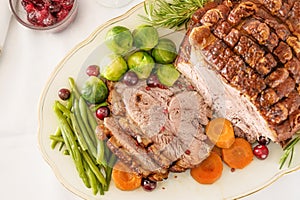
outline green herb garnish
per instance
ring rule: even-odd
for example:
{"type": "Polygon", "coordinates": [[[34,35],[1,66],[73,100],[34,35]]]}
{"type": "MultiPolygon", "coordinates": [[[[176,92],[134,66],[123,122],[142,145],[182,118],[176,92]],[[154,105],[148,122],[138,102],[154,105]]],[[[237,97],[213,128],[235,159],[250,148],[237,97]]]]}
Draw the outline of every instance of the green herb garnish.
{"type": "Polygon", "coordinates": [[[169,1],[163,0],[149,0],[144,2],[144,6],[145,12],[147,16],[142,16],[145,20],[153,26],[163,27],[168,28],[179,28],[183,25],[187,26],[187,24],[191,18],[195,11],[202,7],[208,2],[213,0],[173,0],[169,1]]]}
{"type": "Polygon", "coordinates": [[[284,154],[281,157],[279,162],[280,164],[280,169],[282,169],[285,164],[287,160],[289,160],[288,163],[288,167],[292,166],[291,165],[294,154],[296,144],[300,141],[300,132],[299,130],[296,134],[298,135],[292,139],[283,149],[284,150],[284,154]]]}

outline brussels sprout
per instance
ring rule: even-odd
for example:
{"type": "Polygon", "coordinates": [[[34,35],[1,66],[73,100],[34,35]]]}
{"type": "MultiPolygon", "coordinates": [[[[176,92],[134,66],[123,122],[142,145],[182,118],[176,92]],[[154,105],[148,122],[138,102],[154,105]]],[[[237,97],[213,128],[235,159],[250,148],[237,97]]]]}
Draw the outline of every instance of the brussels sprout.
{"type": "Polygon", "coordinates": [[[139,51],[134,53],[129,56],[127,61],[129,69],[135,72],[139,78],[140,79],[146,79],[150,74],[155,65],[155,63],[152,57],[146,52],[142,51],[139,51]]]}
{"type": "Polygon", "coordinates": [[[175,43],[171,40],[166,38],[161,38],[158,43],[154,48],[152,51],[152,55],[156,62],[158,63],[165,64],[172,63],[175,59],[177,55],[175,43]]]}
{"type": "Polygon", "coordinates": [[[129,29],[125,27],[121,26],[115,26],[107,32],[105,38],[105,42],[108,48],[116,54],[120,54],[119,55],[127,53],[132,47],[133,43],[133,37],[129,29]]]}
{"type": "Polygon", "coordinates": [[[101,66],[100,71],[101,76],[102,76],[108,80],[113,81],[118,81],[124,74],[128,69],[126,61],[124,60],[122,56],[118,55],[110,55],[104,59],[103,66],[101,66]]]}
{"type": "Polygon", "coordinates": [[[135,47],[139,48],[139,49],[147,51],[150,50],[156,46],[158,42],[159,36],[157,30],[153,27],[149,25],[140,25],[142,26],[138,26],[133,32],[133,39],[135,47]]]}
{"type": "Polygon", "coordinates": [[[161,83],[166,86],[172,86],[176,81],[179,78],[180,74],[172,64],[162,64],[164,65],[159,65],[156,74],[157,72],[157,76],[160,82],[161,83]]]}
{"type": "Polygon", "coordinates": [[[90,103],[97,104],[105,101],[108,95],[108,89],[106,85],[102,80],[97,77],[93,76],[90,76],[86,82],[84,84],[81,91],[83,98],[89,102],[90,103]]]}

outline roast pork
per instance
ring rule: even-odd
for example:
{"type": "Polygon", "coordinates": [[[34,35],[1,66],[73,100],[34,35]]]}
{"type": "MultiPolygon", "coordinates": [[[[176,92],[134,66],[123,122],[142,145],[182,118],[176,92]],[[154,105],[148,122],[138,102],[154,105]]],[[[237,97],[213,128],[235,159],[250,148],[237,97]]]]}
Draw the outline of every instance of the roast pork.
{"type": "Polygon", "coordinates": [[[174,85],[168,88],[148,87],[145,80],[140,80],[135,86],[128,86],[121,81],[110,85],[110,93],[111,115],[104,120],[105,127],[109,129],[111,134],[107,144],[113,153],[124,163],[137,173],[154,181],[160,181],[167,178],[170,171],[177,172],[181,172],[196,166],[204,160],[209,154],[213,146],[204,133],[204,127],[212,116],[212,110],[205,102],[203,98],[185,78],[180,77],[174,85]]]}
{"type": "Polygon", "coordinates": [[[197,89],[216,114],[227,118],[250,139],[255,139],[262,135],[271,139],[275,142],[281,142],[291,138],[300,127],[300,86],[300,0],[225,0],[220,3],[211,3],[196,12],[192,18],[189,28],[180,48],[180,52],[176,64],[178,70],[194,83],[197,89]]]}

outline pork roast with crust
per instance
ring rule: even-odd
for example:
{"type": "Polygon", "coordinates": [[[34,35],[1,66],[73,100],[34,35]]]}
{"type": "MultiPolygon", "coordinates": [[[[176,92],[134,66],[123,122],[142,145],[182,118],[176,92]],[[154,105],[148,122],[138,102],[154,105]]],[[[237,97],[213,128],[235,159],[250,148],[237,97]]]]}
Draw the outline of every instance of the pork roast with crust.
{"type": "Polygon", "coordinates": [[[176,62],[177,69],[195,84],[197,89],[214,111],[232,121],[236,127],[243,131],[248,138],[256,139],[261,135],[266,136],[276,142],[281,142],[291,138],[300,127],[300,39],[300,0],[225,0],[218,3],[211,3],[200,9],[193,16],[186,35],[181,45],[179,56],[176,62]]]}

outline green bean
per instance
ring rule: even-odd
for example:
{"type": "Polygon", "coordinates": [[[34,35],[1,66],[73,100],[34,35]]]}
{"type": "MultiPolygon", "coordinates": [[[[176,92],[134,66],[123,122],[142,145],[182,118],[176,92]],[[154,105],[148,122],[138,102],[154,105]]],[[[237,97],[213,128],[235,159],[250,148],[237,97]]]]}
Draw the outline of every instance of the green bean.
{"type": "Polygon", "coordinates": [[[108,163],[106,170],[106,182],[108,183],[107,186],[105,186],[104,190],[107,191],[108,191],[109,187],[109,183],[111,182],[111,176],[113,168],[114,165],[117,159],[117,157],[113,154],[112,153],[108,163]]]}
{"type": "Polygon", "coordinates": [[[54,141],[60,142],[64,142],[64,140],[62,136],[50,135],[50,139],[54,141]]]}
{"type": "Polygon", "coordinates": [[[74,103],[73,105],[75,117],[77,121],[83,136],[85,140],[88,147],[88,149],[92,155],[96,157],[97,152],[96,151],[96,142],[92,140],[87,132],[85,125],[81,117],[79,109],[78,100],[76,99],[74,99],[74,103]]]}
{"type": "Polygon", "coordinates": [[[66,148],[63,152],[63,155],[70,155],[70,153],[66,148]]]}
{"type": "Polygon", "coordinates": [[[85,151],[82,152],[83,157],[88,164],[95,175],[96,177],[103,186],[106,186],[107,185],[106,180],[100,170],[93,161],[90,157],[88,153],[85,151]]]}
{"type": "Polygon", "coordinates": [[[85,125],[87,132],[94,142],[96,141],[95,131],[96,125],[95,127],[91,127],[90,123],[89,125],[88,114],[88,109],[89,109],[85,102],[85,100],[81,97],[80,97],[78,102],[79,106],[78,106],[80,114],[81,114],[82,120],[85,125]]]}
{"type": "MultiPolygon", "coordinates": [[[[105,161],[106,145],[105,146],[104,141],[97,138],[95,133],[94,133],[96,141],[97,147],[97,153],[95,158],[96,158],[98,164],[102,164],[105,167],[107,164],[106,159],[105,161]]],[[[92,127],[95,127],[94,130],[96,129],[97,123],[94,117],[90,111],[89,109],[87,112],[89,121],[92,127]]]]}
{"type": "Polygon", "coordinates": [[[71,93],[69,99],[67,101],[66,108],[69,110],[71,110],[73,105],[73,100],[74,96],[72,92],[71,93]]]}
{"type": "Polygon", "coordinates": [[[75,82],[73,78],[69,77],[69,82],[71,89],[75,96],[75,98],[79,99],[81,95],[76,86],[75,82]]]}
{"type": "Polygon", "coordinates": [[[74,113],[71,113],[70,116],[72,123],[74,132],[76,136],[80,146],[84,151],[88,149],[88,146],[85,140],[80,128],[75,116],[74,113]]]}
{"type": "Polygon", "coordinates": [[[59,141],[55,140],[52,140],[51,138],[53,136],[60,137],[61,135],[61,131],[59,127],[58,126],[54,134],[49,136],[51,137],[50,138],[52,141],[51,146],[52,149],[54,149],[59,141]]]}
{"type": "Polygon", "coordinates": [[[96,177],[92,170],[90,168],[86,161],[84,159],[84,166],[87,173],[88,179],[89,177],[89,182],[92,189],[94,195],[96,195],[98,192],[98,182],[96,177]]]}
{"type": "Polygon", "coordinates": [[[105,159],[105,149],[104,142],[99,140],[98,138],[97,140],[97,152],[96,159],[97,163],[103,165],[103,166],[106,170],[107,164],[107,163],[105,159]]]}
{"type": "Polygon", "coordinates": [[[63,144],[62,142],[59,148],[59,150],[60,152],[63,148],[65,144],[65,141],[63,144]]]}
{"type": "Polygon", "coordinates": [[[83,157],[82,161],[83,159],[83,163],[84,169],[86,172],[88,179],[89,180],[87,185],[86,186],[87,188],[91,188],[91,186],[90,181],[91,181],[88,173],[89,167],[89,166],[83,157]]]}
{"type": "MultiPolygon", "coordinates": [[[[58,142],[57,140],[52,140],[51,145],[51,149],[55,149],[56,146],[58,142]]],[[[51,138],[50,137],[50,139],[51,139],[51,138]]]]}
{"type": "Polygon", "coordinates": [[[104,195],[104,190],[103,185],[99,184],[99,187],[100,195],[104,195]]]}
{"type": "Polygon", "coordinates": [[[70,118],[71,111],[68,109],[62,104],[58,101],[55,102],[57,107],[58,107],[59,110],[61,110],[61,112],[69,118],[70,118]]]}
{"type": "Polygon", "coordinates": [[[56,105],[58,104],[55,104],[54,109],[54,111],[58,119],[60,130],[61,128],[62,133],[67,149],[72,157],[74,161],[76,168],[80,176],[85,184],[88,182],[88,179],[83,167],[82,159],[81,154],[78,147],[77,142],[74,136],[73,132],[66,119],[62,113],[56,105]]]}
{"type": "Polygon", "coordinates": [[[93,114],[91,110],[87,107],[85,108],[87,108],[86,113],[87,111],[88,122],[89,120],[90,126],[91,126],[93,130],[95,130],[97,126],[98,125],[94,115],[93,114]]]}

